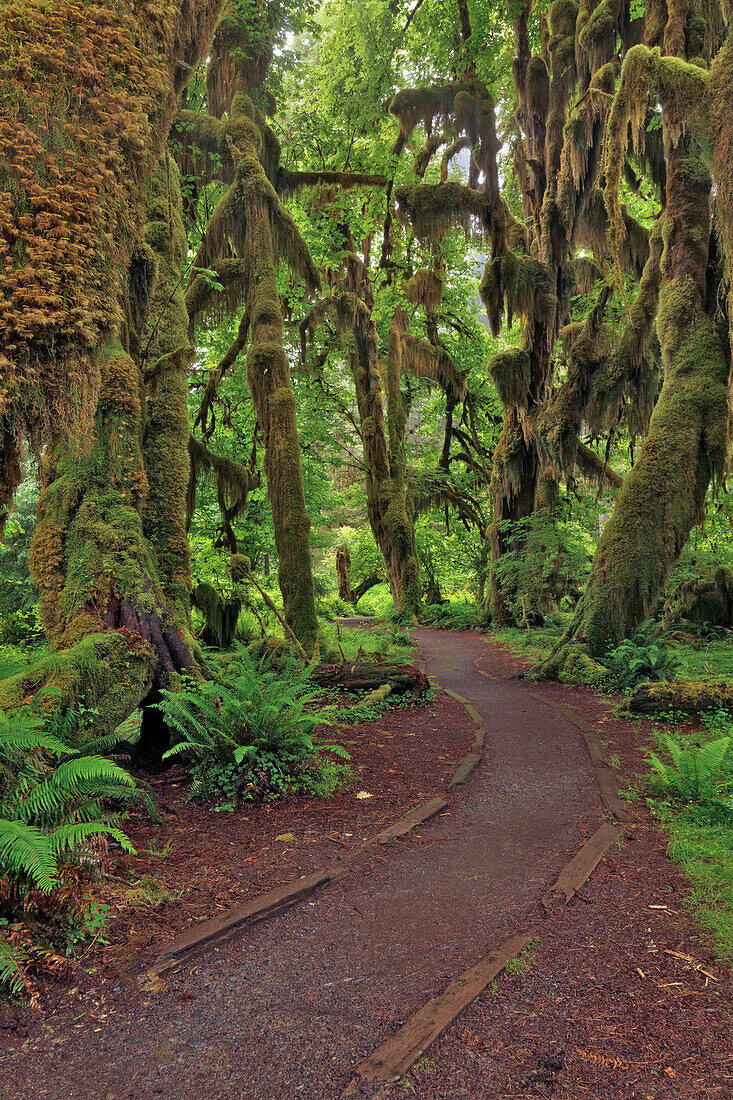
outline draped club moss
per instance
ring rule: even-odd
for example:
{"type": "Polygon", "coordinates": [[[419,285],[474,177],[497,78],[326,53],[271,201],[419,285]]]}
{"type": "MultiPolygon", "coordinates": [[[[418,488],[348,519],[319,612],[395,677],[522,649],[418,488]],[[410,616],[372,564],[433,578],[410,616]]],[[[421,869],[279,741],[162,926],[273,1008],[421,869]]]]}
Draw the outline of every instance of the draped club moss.
{"type": "Polygon", "coordinates": [[[711,179],[703,157],[704,145],[696,133],[675,134],[676,142],[666,133],[668,179],[667,202],[662,231],[664,246],[657,324],[665,380],[638,461],[626,477],[598,547],[589,581],[565,640],[543,668],[547,675],[567,674],[580,651],[592,658],[601,656],[631,632],[653,610],[672,567],[696,523],[701,520],[708,484],[723,475],[727,456],[728,381],[729,363],[716,325],[706,311],[706,279],[709,244],[711,179]]]}

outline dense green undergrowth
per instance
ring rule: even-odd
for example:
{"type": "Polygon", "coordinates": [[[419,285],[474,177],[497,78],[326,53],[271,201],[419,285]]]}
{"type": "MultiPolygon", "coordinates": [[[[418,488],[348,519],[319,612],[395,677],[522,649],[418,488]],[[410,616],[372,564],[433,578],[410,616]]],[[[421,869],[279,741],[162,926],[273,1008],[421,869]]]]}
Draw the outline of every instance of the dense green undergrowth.
{"type": "Polygon", "coordinates": [[[702,722],[697,726],[662,723],[656,725],[654,734],[657,751],[650,753],[650,771],[646,781],[649,793],[648,804],[669,837],[667,855],[682,868],[693,886],[688,901],[697,923],[704,931],[721,959],[733,963],[733,722],[726,713],[714,712],[702,716],[702,722]]]}

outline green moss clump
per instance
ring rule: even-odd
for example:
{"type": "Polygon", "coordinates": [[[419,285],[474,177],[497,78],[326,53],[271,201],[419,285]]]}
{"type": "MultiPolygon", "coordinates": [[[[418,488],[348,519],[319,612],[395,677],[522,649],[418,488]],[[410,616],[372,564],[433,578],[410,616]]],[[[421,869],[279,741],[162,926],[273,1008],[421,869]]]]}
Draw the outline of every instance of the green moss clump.
{"type": "Polygon", "coordinates": [[[489,359],[488,369],[500,399],[505,407],[518,406],[527,409],[531,382],[531,362],[529,354],[522,347],[497,353],[489,359]]]}

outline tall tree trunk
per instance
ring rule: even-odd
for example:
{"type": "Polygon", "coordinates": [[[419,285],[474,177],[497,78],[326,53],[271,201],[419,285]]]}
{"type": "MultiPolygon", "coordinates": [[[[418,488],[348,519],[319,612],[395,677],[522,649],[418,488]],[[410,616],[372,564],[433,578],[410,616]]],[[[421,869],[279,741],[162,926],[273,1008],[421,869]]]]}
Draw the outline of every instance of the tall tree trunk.
{"type": "Polygon", "coordinates": [[[351,560],[350,552],[348,546],[344,544],[337,548],[335,558],[335,563],[339,598],[347,603],[355,602],[350,578],[351,560]]]}
{"type": "MultiPolygon", "coordinates": [[[[2,501],[13,489],[12,453],[23,436],[46,448],[42,464],[42,491],[29,564],[40,593],[42,618],[57,654],[40,660],[25,673],[0,685],[0,706],[14,707],[32,697],[43,710],[83,700],[100,711],[99,725],[110,730],[146,697],[157,678],[196,667],[188,632],[187,595],[177,598],[188,577],[186,549],[142,520],[152,480],[154,495],[163,488],[152,466],[147,471],[142,441],[148,417],[139,332],[145,311],[141,295],[154,285],[154,257],[140,242],[153,172],[164,148],[176,95],[208,44],[220,5],[218,0],[184,0],[166,5],[164,14],[130,2],[118,4],[114,14],[99,5],[31,0],[0,15],[0,48],[18,58],[18,67],[2,85],[0,185],[0,257],[10,274],[0,287],[0,311],[5,318],[0,339],[0,409],[5,427],[2,501]]],[[[153,363],[164,391],[185,367],[181,359],[162,356],[153,363]]],[[[160,400],[151,400],[151,424],[162,442],[173,443],[160,400]]],[[[180,400],[173,413],[175,437],[183,439],[180,400]]],[[[177,516],[179,501],[170,500],[166,515],[177,516]]]]}
{"type": "MultiPolygon", "coordinates": [[[[724,473],[728,449],[728,355],[714,318],[717,308],[716,294],[710,299],[707,286],[711,227],[711,175],[705,162],[703,137],[691,120],[680,132],[666,109],[663,115],[667,171],[666,208],[662,216],[664,247],[657,324],[664,374],[663,386],[638,460],[623,483],[597,549],[590,578],[565,640],[544,667],[545,674],[571,673],[590,658],[599,657],[615,646],[655,609],[670,571],[695,525],[703,518],[706,493],[711,481],[724,473]]],[[[655,64],[654,55],[640,47],[623,74],[632,87],[637,64],[655,64]]],[[[625,148],[627,118],[620,112],[617,125],[625,148]]],[[[664,86],[659,98],[674,119],[675,100],[668,103],[664,86]]],[[[677,69],[671,67],[672,97],[678,85],[677,69]]],[[[617,101],[623,110],[626,89],[623,79],[617,101]]],[[[668,32],[664,43],[669,49],[671,39],[668,32]]],[[[677,23],[671,17],[667,30],[677,23]]]]}
{"type": "Polygon", "coordinates": [[[319,288],[319,276],[294,222],[281,205],[271,179],[277,175],[280,148],[261,111],[249,96],[264,83],[272,55],[273,21],[277,13],[274,5],[260,5],[250,18],[238,13],[224,20],[215,40],[206,85],[211,114],[227,119],[207,118],[207,128],[229,152],[234,179],[212,215],[196,260],[202,267],[225,257],[231,244],[244,266],[243,294],[250,327],[250,345],[247,355],[247,377],[265,446],[264,464],[273,523],[285,620],[306,651],[312,651],[317,644],[318,630],[310,545],[310,519],[306,511],[295,403],[287,355],[284,348],[282,307],[277,284],[276,260],[284,259],[295,273],[304,277],[312,290],[319,288]]]}
{"type": "Polygon", "coordinates": [[[231,134],[228,138],[236,169],[234,189],[243,203],[234,236],[247,273],[247,309],[250,317],[251,341],[247,356],[247,376],[264,442],[264,463],[278,558],[278,575],[286,621],[306,650],[311,652],[317,643],[318,631],[310,545],[310,520],[305,505],[295,401],[290,381],[289,364],[283,341],[283,316],[278,288],[271,216],[279,202],[259,159],[257,142],[260,132],[254,118],[254,109],[245,88],[245,76],[241,73],[231,112],[231,134]]]}
{"type": "Polygon", "coordinates": [[[385,422],[382,385],[379,364],[377,330],[372,314],[374,300],[366,266],[352,251],[347,270],[347,287],[353,311],[354,350],[351,363],[360,421],[366,474],[367,509],[371,528],[384,560],[390,589],[396,609],[411,617],[417,616],[421,603],[418,562],[414,539],[414,520],[407,496],[404,442],[405,415],[400,390],[401,371],[398,332],[390,328],[387,368],[388,414],[385,422]]]}

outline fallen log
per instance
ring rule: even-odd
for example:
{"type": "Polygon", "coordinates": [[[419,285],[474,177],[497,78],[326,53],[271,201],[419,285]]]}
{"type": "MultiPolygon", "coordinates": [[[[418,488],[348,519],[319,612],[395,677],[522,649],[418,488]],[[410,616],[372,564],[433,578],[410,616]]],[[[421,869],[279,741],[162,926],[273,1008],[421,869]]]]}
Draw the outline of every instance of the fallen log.
{"type": "Polygon", "coordinates": [[[724,681],[699,681],[695,682],[673,681],[669,682],[642,684],[636,691],[629,704],[629,710],[634,714],[650,715],[667,712],[671,710],[693,715],[709,710],[723,709],[733,714],[733,689],[724,681]]]}
{"type": "Polygon", "coordinates": [[[362,661],[352,663],[332,664],[319,664],[313,671],[311,677],[313,683],[321,687],[337,689],[349,692],[373,691],[389,685],[390,690],[388,694],[425,693],[429,688],[429,682],[426,675],[413,666],[386,664],[378,664],[362,661]]]}

